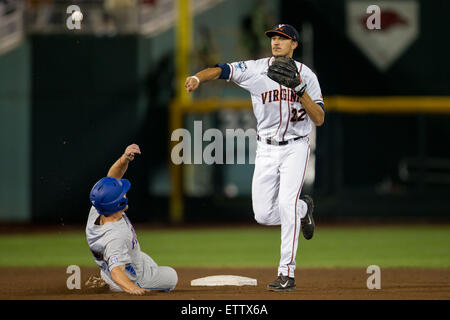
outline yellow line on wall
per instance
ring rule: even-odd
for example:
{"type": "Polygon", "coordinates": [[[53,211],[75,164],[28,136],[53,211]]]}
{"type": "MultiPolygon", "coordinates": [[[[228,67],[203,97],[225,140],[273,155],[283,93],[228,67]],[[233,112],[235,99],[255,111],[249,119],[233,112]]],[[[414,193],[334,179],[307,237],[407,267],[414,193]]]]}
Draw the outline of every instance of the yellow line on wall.
{"type": "Polygon", "coordinates": [[[338,96],[330,96],[324,98],[325,108],[326,111],[330,111],[348,113],[431,113],[450,113],[450,97],[424,96],[406,96],[360,97],[338,96]]]}
{"type": "MultiPolygon", "coordinates": [[[[325,110],[329,111],[347,113],[450,113],[450,97],[424,96],[395,96],[391,97],[387,96],[367,97],[333,96],[324,97],[325,110]]],[[[191,112],[213,112],[222,109],[233,109],[237,110],[248,109],[252,109],[251,99],[200,99],[191,101],[173,101],[171,107],[176,107],[181,109],[182,113],[191,112]]]]}

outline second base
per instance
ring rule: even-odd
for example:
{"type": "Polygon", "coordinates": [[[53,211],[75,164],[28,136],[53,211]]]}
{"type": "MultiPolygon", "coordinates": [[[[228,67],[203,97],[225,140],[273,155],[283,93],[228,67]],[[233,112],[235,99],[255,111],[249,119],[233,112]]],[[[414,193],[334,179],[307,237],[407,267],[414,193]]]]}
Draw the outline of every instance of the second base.
{"type": "Polygon", "coordinates": [[[197,279],[191,281],[191,286],[242,286],[246,285],[253,286],[257,286],[257,280],[251,278],[239,276],[231,275],[217,275],[215,276],[210,276],[197,279]]]}

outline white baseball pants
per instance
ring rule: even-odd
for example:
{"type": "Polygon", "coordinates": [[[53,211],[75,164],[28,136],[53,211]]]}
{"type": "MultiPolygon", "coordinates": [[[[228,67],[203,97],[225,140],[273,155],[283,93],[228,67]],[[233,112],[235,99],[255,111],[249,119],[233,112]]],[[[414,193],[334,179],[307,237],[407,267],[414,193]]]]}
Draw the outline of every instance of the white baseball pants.
{"type": "Polygon", "coordinates": [[[277,274],[293,277],[296,265],[295,261],[298,244],[298,240],[301,223],[300,219],[306,216],[307,206],[305,202],[299,199],[305,175],[310,149],[308,136],[298,140],[282,146],[266,144],[265,142],[257,141],[257,146],[253,179],[252,184],[252,202],[255,219],[259,224],[268,225],[281,225],[281,256],[277,274]]]}

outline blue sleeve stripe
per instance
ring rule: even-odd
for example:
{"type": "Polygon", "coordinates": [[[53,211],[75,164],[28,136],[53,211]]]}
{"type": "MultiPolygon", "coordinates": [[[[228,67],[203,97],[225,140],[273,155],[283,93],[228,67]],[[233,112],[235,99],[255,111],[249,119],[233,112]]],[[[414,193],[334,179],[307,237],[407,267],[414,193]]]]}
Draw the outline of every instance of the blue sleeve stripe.
{"type": "Polygon", "coordinates": [[[228,80],[230,77],[231,69],[229,65],[227,64],[216,64],[216,67],[220,67],[222,69],[221,76],[220,74],[219,79],[223,79],[228,80]]]}
{"type": "Polygon", "coordinates": [[[324,111],[324,103],[319,101],[315,103],[318,104],[324,111]]]}

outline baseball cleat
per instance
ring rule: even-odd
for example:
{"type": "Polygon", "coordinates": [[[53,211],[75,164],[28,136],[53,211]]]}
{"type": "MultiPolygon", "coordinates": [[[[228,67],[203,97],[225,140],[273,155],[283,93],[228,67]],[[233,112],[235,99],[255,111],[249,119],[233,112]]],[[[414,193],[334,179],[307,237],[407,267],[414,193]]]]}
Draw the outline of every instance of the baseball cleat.
{"type": "Polygon", "coordinates": [[[312,198],[308,195],[304,195],[299,198],[304,201],[307,205],[307,212],[304,218],[301,219],[301,227],[302,233],[304,237],[306,240],[310,240],[313,236],[315,227],[315,225],[313,217],[314,203],[312,198]]]}
{"type": "Polygon", "coordinates": [[[296,286],[295,279],[287,276],[284,276],[280,274],[277,279],[273,282],[267,285],[267,289],[271,291],[280,291],[278,292],[285,291],[292,291],[296,290],[296,286]]]}

